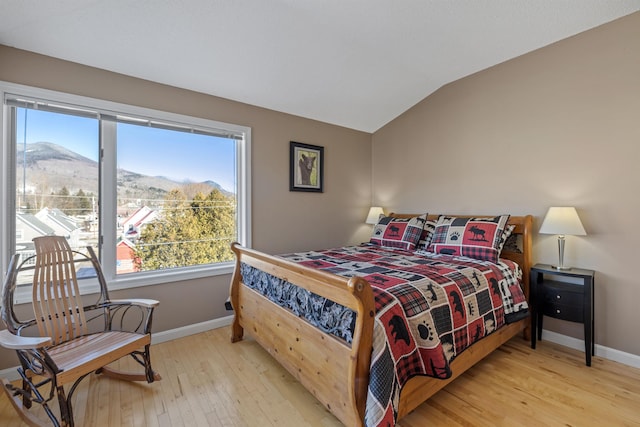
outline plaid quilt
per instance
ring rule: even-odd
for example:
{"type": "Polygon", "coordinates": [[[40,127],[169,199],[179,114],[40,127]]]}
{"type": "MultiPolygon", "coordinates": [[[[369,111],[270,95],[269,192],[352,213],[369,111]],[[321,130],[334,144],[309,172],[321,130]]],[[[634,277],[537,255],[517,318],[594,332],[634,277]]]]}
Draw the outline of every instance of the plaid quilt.
{"type": "MultiPolygon", "coordinates": [[[[371,245],[358,246],[281,255],[282,257],[307,266],[347,277],[358,275],[368,280],[374,291],[376,314],[374,328],[373,346],[365,420],[367,426],[395,426],[400,389],[414,375],[425,375],[444,379],[451,376],[450,362],[470,345],[504,325],[511,319],[520,318],[527,310],[527,303],[520,287],[521,271],[517,264],[502,260],[497,264],[461,257],[429,253],[412,252],[371,245]]],[[[346,308],[247,266],[242,266],[243,281],[322,329],[350,342],[356,314],[346,308]]]]}

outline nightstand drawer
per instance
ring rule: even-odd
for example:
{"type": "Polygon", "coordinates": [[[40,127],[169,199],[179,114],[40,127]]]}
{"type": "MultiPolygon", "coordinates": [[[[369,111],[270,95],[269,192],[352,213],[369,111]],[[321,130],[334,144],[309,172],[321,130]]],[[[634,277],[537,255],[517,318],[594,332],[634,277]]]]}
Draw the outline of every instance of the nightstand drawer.
{"type": "Polygon", "coordinates": [[[583,286],[579,285],[548,280],[543,285],[542,290],[544,303],[542,309],[543,314],[552,317],[564,320],[579,322],[584,322],[584,301],[583,286]]]}
{"type": "Polygon", "coordinates": [[[576,322],[583,322],[584,320],[583,306],[569,305],[547,302],[546,302],[543,308],[543,314],[547,316],[563,320],[571,321],[576,322]]]}
{"type": "Polygon", "coordinates": [[[584,302],[584,296],[581,287],[577,287],[576,285],[572,285],[572,288],[568,289],[562,286],[557,286],[545,283],[543,290],[543,297],[545,305],[548,304],[557,304],[577,306],[582,307],[584,302]]]}

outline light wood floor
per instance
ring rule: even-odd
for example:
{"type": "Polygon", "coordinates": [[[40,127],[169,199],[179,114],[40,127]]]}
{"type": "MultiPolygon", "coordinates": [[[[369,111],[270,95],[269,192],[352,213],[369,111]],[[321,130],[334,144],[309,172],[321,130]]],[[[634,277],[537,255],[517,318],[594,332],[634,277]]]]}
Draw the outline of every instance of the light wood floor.
{"type": "MultiPolygon", "coordinates": [[[[161,374],[164,380],[151,384],[131,383],[91,376],[78,389],[75,402],[76,424],[82,426],[323,426],[342,425],[251,339],[231,345],[227,327],[152,346],[153,365],[161,374]]],[[[640,371],[595,356],[591,368],[585,367],[583,353],[543,341],[534,352],[525,340],[517,338],[506,344],[407,416],[398,425],[402,427],[453,426],[640,426],[640,371]]],[[[0,394],[0,425],[7,427],[22,425],[5,395],[0,394]]],[[[122,362],[121,367],[129,366],[129,362],[122,362]]]]}

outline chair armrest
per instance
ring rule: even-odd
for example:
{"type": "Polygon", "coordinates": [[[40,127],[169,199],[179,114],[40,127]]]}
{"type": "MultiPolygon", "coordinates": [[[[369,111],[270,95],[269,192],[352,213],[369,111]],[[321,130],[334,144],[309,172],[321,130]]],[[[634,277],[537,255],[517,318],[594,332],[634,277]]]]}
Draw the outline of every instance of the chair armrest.
{"type": "Polygon", "coordinates": [[[118,305],[136,305],[148,308],[154,308],[159,305],[159,301],[151,299],[120,299],[116,300],[109,300],[108,303],[118,305]]]}
{"type": "Polygon", "coordinates": [[[16,335],[5,329],[0,331],[0,345],[6,348],[14,350],[27,350],[36,348],[40,348],[51,345],[51,337],[25,337],[16,335]]]}

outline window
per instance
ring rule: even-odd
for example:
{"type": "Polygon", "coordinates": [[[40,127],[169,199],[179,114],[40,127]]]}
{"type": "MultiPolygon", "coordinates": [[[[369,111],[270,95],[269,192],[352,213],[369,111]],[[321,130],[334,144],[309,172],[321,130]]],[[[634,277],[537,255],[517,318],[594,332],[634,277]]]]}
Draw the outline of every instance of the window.
{"type": "Polygon", "coordinates": [[[233,261],[230,243],[237,240],[236,138],[188,130],[170,129],[148,123],[132,123],[116,122],[117,146],[117,270],[118,274],[233,261]]]}
{"type": "Polygon", "coordinates": [[[53,234],[66,236],[73,248],[81,250],[90,245],[97,249],[106,275],[119,288],[231,272],[233,257],[229,244],[234,241],[249,245],[249,160],[250,128],[4,83],[3,145],[3,199],[9,200],[2,213],[4,236],[15,236],[15,240],[3,242],[5,267],[10,253],[17,252],[29,257],[33,250],[32,239],[39,235],[53,234]]]}

